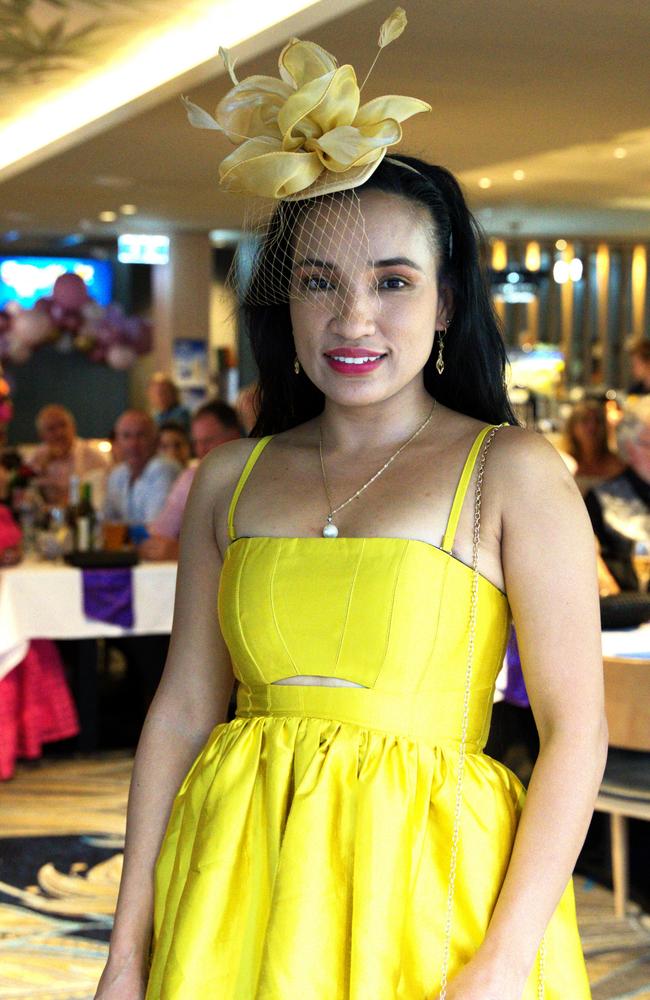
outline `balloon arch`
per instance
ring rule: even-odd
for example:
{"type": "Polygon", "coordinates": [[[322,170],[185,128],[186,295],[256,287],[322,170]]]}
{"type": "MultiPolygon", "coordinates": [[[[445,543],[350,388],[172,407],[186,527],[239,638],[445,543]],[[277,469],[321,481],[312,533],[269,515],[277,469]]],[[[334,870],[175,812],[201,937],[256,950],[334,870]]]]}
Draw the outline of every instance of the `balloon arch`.
{"type": "Polygon", "coordinates": [[[83,279],[76,273],[64,273],[57,278],[51,295],[39,299],[31,309],[24,309],[16,303],[9,303],[0,310],[0,362],[5,360],[18,365],[26,363],[37,349],[49,343],[62,353],[83,352],[91,362],[106,364],[115,370],[127,370],[139,357],[152,349],[152,330],[150,322],[138,316],[128,317],[117,303],[104,308],[90,297],[83,279]]]}

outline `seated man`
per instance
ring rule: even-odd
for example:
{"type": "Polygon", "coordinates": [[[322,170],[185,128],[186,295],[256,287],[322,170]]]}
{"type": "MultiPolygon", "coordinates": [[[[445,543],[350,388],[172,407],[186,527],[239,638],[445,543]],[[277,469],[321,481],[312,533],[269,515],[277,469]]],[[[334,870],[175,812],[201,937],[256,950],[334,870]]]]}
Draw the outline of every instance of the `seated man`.
{"type": "MultiPolygon", "coordinates": [[[[179,538],[182,518],[185,505],[197,466],[193,465],[183,471],[175,483],[162,511],[149,526],[150,537],[141,544],[139,550],[142,558],[159,561],[178,558],[179,538]]],[[[198,409],[192,418],[191,437],[195,455],[200,460],[217,446],[239,437],[240,433],[236,412],[228,405],[220,401],[213,401],[205,404],[198,409]]]]}
{"type": "Polygon", "coordinates": [[[174,482],[181,470],[178,464],[164,457],[156,456],[157,432],[152,418],[144,412],[136,410],[128,410],[118,418],[115,427],[115,442],[121,461],[109,474],[103,513],[106,521],[119,521],[134,526],[146,526],[150,524],[162,508],[174,482]]]}
{"type": "Polygon", "coordinates": [[[98,471],[108,473],[110,459],[89,443],[77,437],[74,417],[66,408],[58,404],[52,404],[41,409],[36,418],[36,427],[42,443],[33,453],[29,461],[38,478],[37,482],[47,503],[53,505],[63,505],[67,504],[70,476],[75,475],[82,479],[94,480],[92,474],[98,471]]]}

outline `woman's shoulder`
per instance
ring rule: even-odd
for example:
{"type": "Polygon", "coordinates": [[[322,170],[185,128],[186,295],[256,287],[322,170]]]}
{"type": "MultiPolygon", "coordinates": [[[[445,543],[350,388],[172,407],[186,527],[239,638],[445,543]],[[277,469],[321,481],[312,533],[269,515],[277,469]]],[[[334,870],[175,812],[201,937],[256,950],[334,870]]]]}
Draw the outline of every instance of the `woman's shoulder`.
{"type": "Polygon", "coordinates": [[[257,438],[240,438],[225,443],[213,449],[200,463],[196,471],[194,491],[206,490],[209,494],[217,499],[221,496],[232,494],[249,458],[261,439],[257,438]]]}
{"type": "Polygon", "coordinates": [[[567,493],[580,497],[574,477],[558,449],[541,433],[510,424],[499,428],[492,441],[486,474],[488,474],[494,489],[500,493],[504,506],[538,503],[551,499],[559,499],[567,493]]]}

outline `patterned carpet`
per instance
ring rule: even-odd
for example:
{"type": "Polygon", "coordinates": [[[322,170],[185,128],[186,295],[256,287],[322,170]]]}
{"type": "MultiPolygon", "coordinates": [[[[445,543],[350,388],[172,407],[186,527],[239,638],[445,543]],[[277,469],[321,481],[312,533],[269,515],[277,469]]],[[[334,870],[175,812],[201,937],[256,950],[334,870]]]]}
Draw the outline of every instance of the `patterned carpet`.
{"type": "MultiPolygon", "coordinates": [[[[1,832],[0,837],[0,1000],[91,1000],[105,957],[120,872],[126,802],[131,761],[125,754],[84,760],[50,761],[20,768],[15,780],[0,787],[1,832]]],[[[612,893],[580,876],[575,883],[582,938],[595,1000],[650,1000],[650,918],[633,906],[626,921],[614,920],[612,893]]]]}

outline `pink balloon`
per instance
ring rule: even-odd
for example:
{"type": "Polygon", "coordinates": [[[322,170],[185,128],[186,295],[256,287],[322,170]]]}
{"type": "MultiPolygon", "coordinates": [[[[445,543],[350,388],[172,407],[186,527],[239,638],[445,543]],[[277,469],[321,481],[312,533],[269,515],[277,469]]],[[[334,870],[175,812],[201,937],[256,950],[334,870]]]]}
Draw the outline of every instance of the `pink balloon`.
{"type": "Polygon", "coordinates": [[[95,328],[95,333],[97,338],[105,349],[119,343],[119,332],[104,319],[99,322],[95,328]]]}
{"type": "Polygon", "coordinates": [[[33,307],[36,311],[46,313],[49,315],[54,301],[51,297],[47,296],[36,301],[33,307]]]}
{"type": "Polygon", "coordinates": [[[53,322],[58,326],[62,323],[66,313],[66,309],[62,304],[52,300],[49,310],[49,312],[53,322]]]}
{"type": "Polygon", "coordinates": [[[55,301],[66,309],[79,309],[87,301],[89,297],[87,288],[82,278],[76,273],[64,273],[56,279],[53,290],[53,297],[55,301]]]}
{"type": "Polygon", "coordinates": [[[125,370],[131,367],[137,357],[135,350],[129,346],[119,344],[115,344],[108,348],[106,354],[106,362],[113,368],[117,370],[125,370]]]}

